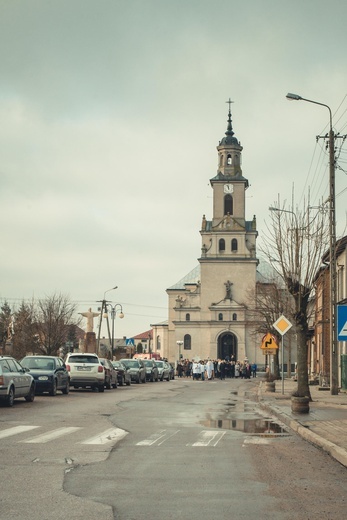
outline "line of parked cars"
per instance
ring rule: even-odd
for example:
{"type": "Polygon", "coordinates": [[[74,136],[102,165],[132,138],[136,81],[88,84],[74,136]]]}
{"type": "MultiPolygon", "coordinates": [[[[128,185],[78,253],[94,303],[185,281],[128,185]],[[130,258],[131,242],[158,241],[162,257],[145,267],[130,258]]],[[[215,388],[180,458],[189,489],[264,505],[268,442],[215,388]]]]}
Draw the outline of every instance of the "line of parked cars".
{"type": "Polygon", "coordinates": [[[15,398],[24,397],[26,401],[33,402],[35,395],[46,393],[54,397],[59,390],[64,394],[68,394],[71,388],[91,388],[103,393],[105,389],[117,388],[117,386],[129,385],[133,382],[142,383],[174,379],[174,367],[166,361],[150,359],[123,359],[115,361],[100,357],[93,353],[79,353],[75,352],[67,354],[65,361],[58,356],[36,355],[27,355],[19,362],[10,356],[0,356],[0,398],[9,406],[13,406],[15,398]]]}

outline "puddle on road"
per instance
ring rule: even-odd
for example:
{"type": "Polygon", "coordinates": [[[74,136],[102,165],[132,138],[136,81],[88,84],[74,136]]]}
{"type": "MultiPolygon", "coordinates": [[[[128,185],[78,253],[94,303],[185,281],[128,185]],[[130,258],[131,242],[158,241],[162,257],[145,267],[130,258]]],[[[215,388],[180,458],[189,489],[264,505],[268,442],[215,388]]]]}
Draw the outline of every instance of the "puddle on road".
{"type": "Polygon", "coordinates": [[[248,434],[261,435],[288,434],[288,432],[279,424],[269,419],[230,419],[222,418],[220,419],[200,421],[204,427],[240,431],[248,434]]]}

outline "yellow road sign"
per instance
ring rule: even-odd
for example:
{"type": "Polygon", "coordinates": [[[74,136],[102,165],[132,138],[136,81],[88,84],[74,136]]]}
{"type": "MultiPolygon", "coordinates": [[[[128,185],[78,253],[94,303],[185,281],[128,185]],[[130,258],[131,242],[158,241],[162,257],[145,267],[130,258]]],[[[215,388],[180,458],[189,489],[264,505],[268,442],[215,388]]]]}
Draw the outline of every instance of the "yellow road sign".
{"type": "Polygon", "coordinates": [[[276,342],[276,340],[274,336],[272,334],[268,333],[263,337],[262,342],[261,349],[268,350],[273,349],[277,349],[279,348],[276,342]]]}

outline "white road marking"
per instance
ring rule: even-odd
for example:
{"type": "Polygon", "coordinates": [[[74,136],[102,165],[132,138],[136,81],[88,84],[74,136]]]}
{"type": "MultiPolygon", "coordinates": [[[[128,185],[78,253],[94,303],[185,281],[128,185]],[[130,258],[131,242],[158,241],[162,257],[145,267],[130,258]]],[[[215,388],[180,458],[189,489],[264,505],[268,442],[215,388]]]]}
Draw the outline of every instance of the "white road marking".
{"type": "Polygon", "coordinates": [[[171,432],[164,430],[162,430],[153,434],[152,434],[150,438],[139,442],[135,445],[140,446],[150,446],[154,444],[155,442],[159,446],[163,444],[165,442],[170,438],[177,434],[180,430],[176,430],[176,431],[169,433],[171,432]]]}
{"type": "Polygon", "coordinates": [[[192,446],[196,447],[197,446],[216,446],[225,434],[227,432],[205,431],[207,430],[200,432],[199,436],[198,437],[198,441],[192,444],[192,446]]]}
{"type": "Polygon", "coordinates": [[[58,429],[57,429],[35,437],[31,439],[22,441],[20,442],[27,443],[46,443],[51,441],[68,434],[73,433],[76,431],[82,429],[79,427],[66,427],[58,429]]]}
{"type": "Polygon", "coordinates": [[[25,432],[32,430],[39,427],[40,426],[31,426],[22,425],[18,426],[6,429],[7,430],[0,431],[0,439],[1,439],[25,432]]]}
{"type": "Polygon", "coordinates": [[[95,445],[101,445],[106,444],[110,442],[117,442],[126,436],[128,432],[122,429],[116,428],[112,428],[91,438],[90,438],[80,444],[95,445]]]}

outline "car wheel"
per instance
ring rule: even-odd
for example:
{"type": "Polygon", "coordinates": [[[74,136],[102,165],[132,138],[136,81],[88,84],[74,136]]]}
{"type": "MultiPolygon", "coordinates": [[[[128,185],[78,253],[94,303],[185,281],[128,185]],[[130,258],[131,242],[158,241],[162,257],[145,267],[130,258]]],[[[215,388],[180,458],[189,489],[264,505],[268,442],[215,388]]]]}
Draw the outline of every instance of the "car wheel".
{"type": "Polygon", "coordinates": [[[104,392],[105,388],[104,384],[98,386],[98,391],[100,392],[104,392]]]}
{"type": "Polygon", "coordinates": [[[54,378],[53,383],[51,389],[49,393],[49,395],[54,396],[56,396],[57,392],[57,380],[55,379],[54,378]]]}
{"type": "Polygon", "coordinates": [[[32,385],[30,389],[29,395],[25,396],[25,400],[28,402],[33,402],[35,397],[35,385],[32,385]]]}
{"type": "Polygon", "coordinates": [[[70,388],[70,386],[69,381],[68,381],[65,388],[62,389],[62,393],[66,395],[69,394],[70,388]]]}
{"type": "Polygon", "coordinates": [[[14,403],[14,396],[15,398],[14,388],[11,386],[9,393],[6,399],[6,404],[8,407],[12,407],[14,403]]]}

